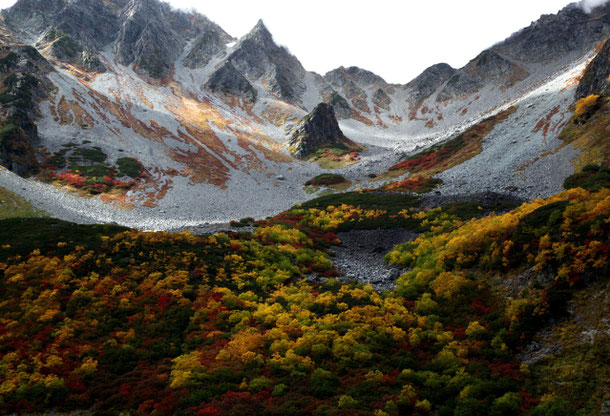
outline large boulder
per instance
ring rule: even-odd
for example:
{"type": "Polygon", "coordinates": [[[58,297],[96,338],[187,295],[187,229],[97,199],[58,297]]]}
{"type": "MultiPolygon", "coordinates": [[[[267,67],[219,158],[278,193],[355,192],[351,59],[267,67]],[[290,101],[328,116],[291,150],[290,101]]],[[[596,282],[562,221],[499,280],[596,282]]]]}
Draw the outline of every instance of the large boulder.
{"type": "Polygon", "coordinates": [[[329,104],[323,103],[319,103],[311,113],[304,117],[292,132],[289,141],[290,150],[293,155],[299,158],[304,158],[314,153],[320,149],[330,147],[344,147],[349,150],[356,151],[362,150],[362,147],[353,142],[345,136],[341,130],[337,121],[333,107],[329,104]]]}
{"type": "Polygon", "coordinates": [[[610,94],[610,39],[607,39],[596,56],[587,67],[579,84],[576,91],[576,98],[579,99],[592,94],[610,94]]]}

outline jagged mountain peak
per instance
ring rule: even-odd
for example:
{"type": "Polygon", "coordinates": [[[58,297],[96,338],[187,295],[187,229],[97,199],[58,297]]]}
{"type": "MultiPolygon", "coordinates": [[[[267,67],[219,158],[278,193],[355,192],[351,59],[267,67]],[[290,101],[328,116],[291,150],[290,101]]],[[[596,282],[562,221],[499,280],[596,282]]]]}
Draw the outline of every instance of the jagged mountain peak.
{"type": "Polygon", "coordinates": [[[550,62],[556,60],[558,56],[563,56],[573,53],[578,54],[586,52],[590,47],[591,43],[610,34],[610,1],[595,8],[589,13],[585,12],[580,4],[572,3],[565,7],[556,14],[549,14],[543,15],[529,26],[518,31],[505,40],[492,48],[506,56],[525,62],[550,62]]]}
{"type": "Polygon", "coordinates": [[[262,31],[269,32],[267,28],[262,19],[259,19],[256,24],[252,30],[253,31],[262,31]]]}
{"type": "Polygon", "coordinates": [[[298,103],[305,89],[303,82],[306,72],[299,60],[285,48],[280,46],[275,43],[271,34],[260,19],[250,32],[241,38],[233,51],[227,59],[236,70],[252,82],[260,80],[266,89],[287,102],[298,103]]]}
{"type": "Polygon", "coordinates": [[[367,87],[374,85],[387,85],[387,82],[383,78],[372,72],[353,65],[349,67],[340,66],[340,67],[330,71],[323,75],[325,79],[332,84],[342,86],[349,81],[352,81],[361,86],[367,87]]]}
{"type": "Polygon", "coordinates": [[[456,72],[456,69],[445,63],[441,63],[430,66],[414,79],[407,84],[406,87],[412,89],[411,95],[416,104],[432,95],[436,90],[456,72]]]}
{"type": "Polygon", "coordinates": [[[255,26],[239,41],[243,43],[248,43],[255,42],[266,48],[278,47],[273,38],[272,34],[264,23],[262,19],[259,19],[255,26]]]}

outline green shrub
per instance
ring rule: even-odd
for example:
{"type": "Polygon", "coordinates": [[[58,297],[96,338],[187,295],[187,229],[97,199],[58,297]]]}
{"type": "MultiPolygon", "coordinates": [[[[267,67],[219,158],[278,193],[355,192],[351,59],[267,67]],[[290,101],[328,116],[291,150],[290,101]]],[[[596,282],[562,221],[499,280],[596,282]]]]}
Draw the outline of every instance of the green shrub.
{"type": "Polygon", "coordinates": [[[136,178],[141,174],[142,170],[142,166],[139,161],[133,158],[125,157],[117,159],[118,172],[122,176],[128,176],[132,178],[136,178]]]}

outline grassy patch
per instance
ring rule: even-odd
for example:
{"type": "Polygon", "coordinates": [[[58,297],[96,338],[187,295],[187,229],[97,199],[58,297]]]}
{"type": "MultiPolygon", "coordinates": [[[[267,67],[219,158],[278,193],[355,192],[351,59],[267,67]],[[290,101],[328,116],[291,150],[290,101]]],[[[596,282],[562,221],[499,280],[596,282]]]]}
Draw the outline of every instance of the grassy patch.
{"type": "Polygon", "coordinates": [[[347,190],[351,186],[351,182],[341,175],[333,174],[321,174],[306,182],[304,188],[306,192],[311,194],[319,192],[321,189],[328,194],[347,190]]]}
{"type": "MultiPolygon", "coordinates": [[[[121,181],[116,178],[126,176],[136,179],[142,175],[142,166],[136,159],[126,157],[117,159],[117,166],[105,162],[108,156],[98,146],[86,147],[71,142],[63,145],[61,149],[47,158],[44,165],[46,169],[38,178],[43,181],[53,182],[74,188],[83,196],[96,195],[117,190],[120,194],[136,185],[136,181],[121,181]]],[[[83,145],[90,143],[89,141],[83,141],[83,145]]]]}
{"type": "Polygon", "coordinates": [[[254,218],[250,217],[245,217],[247,218],[243,218],[238,221],[230,221],[230,224],[232,227],[239,228],[256,225],[255,224],[256,220],[254,218]]]}
{"type": "Polygon", "coordinates": [[[437,178],[418,176],[414,176],[398,181],[387,184],[381,187],[380,190],[401,192],[405,192],[426,193],[431,191],[441,184],[442,184],[442,180],[437,178]]]}
{"type": "Polygon", "coordinates": [[[569,189],[578,187],[592,191],[598,191],[602,188],[610,188],[610,168],[605,168],[595,165],[588,165],[583,168],[581,172],[572,175],[566,178],[563,185],[564,189],[569,189]]]}
{"type": "Polygon", "coordinates": [[[136,178],[141,175],[142,170],[142,166],[139,161],[133,158],[125,157],[117,159],[118,171],[120,176],[128,176],[132,178],[136,178]]]}
{"type": "MultiPolygon", "coordinates": [[[[34,218],[46,216],[44,212],[35,208],[29,203],[12,192],[0,187],[0,219],[15,218],[34,218]]],[[[8,240],[0,240],[3,241],[10,241],[8,240]]]]}
{"type": "Polygon", "coordinates": [[[82,176],[89,178],[102,178],[112,173],[113,169],[103,164],[94,164],[92,165],[82,165],[84,166],[76,165],[70,165],[71,170],[76,173],[82,176]]]}
{"type": "Polygon", "coordinates": [[[82,50],[81,45],[63,31],[55,29],[52,29],[45,37],[45,41],[53,42],[52,48],[53,52],[57,57],[61,58],[65,57],[69,58],[73,58],[77,56],[82,50]]]}
{"type": "Polygon", "coordinates": [[[98,147],[86,148],[88,147],[81,147],[83,148],[78,148],[74,151],[74,155],[78,157],[84,161],[91,162],[96,162],[101,163],[105,161],[107,157],[105,153],[98,147]]]}
{"type": "Polygon", "coordinates": [[[20,128],[11,123],[9,123],[0,127],[0,146],[9,138],[15,134],[19,129],[20,128]]]}
{"type": "Polygon", "coordinates": [[[3,72],[8,70],[18,59],[18,55],[13,52],[9,52],[4,58],[0,58],[0,68],[1,68],[3,72]]]}
{"type": "Polygon", "coordinates": [[[340,143],[330,147],[322,148],[317,150],[315,154],[309,160],[318,163],[321,168],[326,169],[338,169],[356,163],[361,159],[359,157],[355,152],[351,151],[345,146],[340,143]]]}
{"type": "Polygon", "coordinates": [[[321,174],[306,182],[305,185],[324,186],[340,184],[346,182],[346,178],[344,176],[336,174],[321,174]]]}
{"type": "Polygon", "coordinates": [[[343,204],[356,206],[365,209],[376,209],[385,210],[392,214],[397,213],[403,209],[419,205],[420,200],[418,197],[410,195],[384,192],[348,192],[323,196],[301,204],[301,208],[313,208],[324,209],[331,205],[336,206],[343,204]]]}

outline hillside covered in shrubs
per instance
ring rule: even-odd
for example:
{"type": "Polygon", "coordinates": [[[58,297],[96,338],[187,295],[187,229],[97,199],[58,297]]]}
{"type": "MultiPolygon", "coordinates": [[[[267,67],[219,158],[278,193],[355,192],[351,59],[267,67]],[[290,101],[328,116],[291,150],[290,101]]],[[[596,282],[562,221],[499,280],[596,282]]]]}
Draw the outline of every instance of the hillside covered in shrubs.
{"type": "Polygon", "coordinates": [[[385,200],[368,192],[335,195],[336,205],[313,201],[257,224],[254,233],[223,233],[211,236],[139,232],[116,226],[81,226],[50,219],[11,219],[2,221],[0,260],[0,408],[10,412],[28,413],[52,409],[62,412],[85,409],[115,413],[218,415],[290,414],[345,415],[574,415],[597,414],[603,403],[607,379],[608,333],[593,331],[591,343],[575,340],[570,349],[528,366],[520,356],[537,332],[555,318],[568,315],[568,305],[593,285],[607,284],[608,272],[610,193],[607,188],[596,191],[574,188],[544,200],[536,200],[502,214],[481,215],[488,208],[464,205],[460,211],[473,214],[458,216],[454,204],[430,210],[419,210],[416,197],[396,193],[385,200]],[[400,245],[386,255],[389,262],[404,268],[394,290],[380,293],[361,283],[340,283],[327,247],[339,243],[336,230],[376,228],[379,221],[392,221],[421,234],[416,240],[400,245]],[[559,387],[563,382],[579,388],[578,394],[566,397],[559,387]],[[565,371],[575,359],[589,373],[565,371]],[[311,276],[318,276],[323,283],[312,283],[311,276]],[[558,383],[546,383],[551,375],[558,383]],[[376,198],[378,207],[367,205],[376,198]]]}

